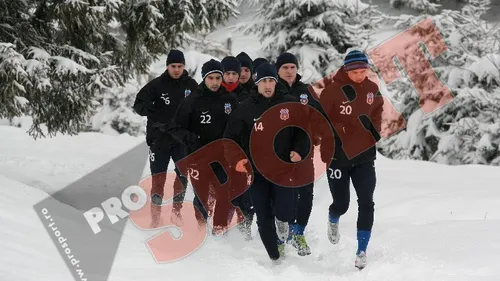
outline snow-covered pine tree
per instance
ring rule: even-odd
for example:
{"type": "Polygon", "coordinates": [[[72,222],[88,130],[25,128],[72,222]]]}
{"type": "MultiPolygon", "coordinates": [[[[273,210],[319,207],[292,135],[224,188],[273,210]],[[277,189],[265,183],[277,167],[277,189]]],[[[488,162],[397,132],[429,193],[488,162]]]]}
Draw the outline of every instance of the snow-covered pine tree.
{"type": "Polygon", "coordinates": [[[128,79],[147,71],[150,63],[174,44],[182,44],[185,33],[212,28],[222,20],[232,15],[238,1],[234,0],[198,1],[185,0],[181,1],[83,0],[55,1],[14,0],[3,2],[0,6],[0,16],[2,20],[0,27],[0,118],[11,118],[23,115],[31,116],[33,123],[28,133],[35,137],[57,134],[57,132],[75,134],[83,129],[98,104],[106,104],[102,100],[109,96],[109,89],[117,90],[128,79]]]}
{"type": "Polygon", "coordinates": [[[241,27],[245,32],[258,34],[263,44],[262,48],[264,52],[268,53],[268,60],[273,61],[282,53],[287,51],[296,55],[299,61],[304,80],[310,82],[315,82],[335,70],[341,65],[345,52],[350,48],[354,47],[365,50],[370,42],[370,36],[377,25],[382,19],[379,13],[369,5],[356,0],[343,0],[339,1],[323,0],[253,0],[254,4],[260,5],[257,11],[259,19],[251,26],[241,27]]]}
{"type": "Polygon", "coordinates": [[[209,33],[219,24],[225,21],[230,17],[239,15],[237,8],[241,0],[175,0],[157,1],[151,0],[135,1],[127,0],[120,12],[119,20],[126,34],[127,45],[135,49],[127,49],[121,56],[128,64],[135,65],[132,69],[137,69],[139,73],[145,73],[148,69],[149,65],[161,55],[167,54],[170,48],[181,46],[185,43],[190,43],[189,39],[194,38],[190,34],[209,33]]]}
{"type": "MultiPolygon", "coordinates": [[[[136,79],[129,79],[124,86],[110,88],[96,98],[99,103],[96,113],[89,122],[91,126],[90,130],[109,133],[127,133],[131,135],[138,135],[145,131],[144,119],[133,113],[131,109],[137,93],[144,84],[154,77],[150,74],[160,75],[154,72],[165,70],[165,61],[157,62],[160,58],[165,56],[172,47],[178,48],[184,45],[195,49],[200,52],[216,49],[218,47],[203,39],[203,35],[213,31],[217,25],[238,14],[237,8],[242,0],[213,0],[209,1],[179,0],[157,1],[147,0],[149,1],[125,1],[114,27],[119,32],[126,35],[123,39],[127,48],[120,49],[121,67],[134,69],[136,79]]],[[[186,55],[188,65],[192,56],[186,55]]],[[[187,67],[188,72],[192,72],[187,67]]]]}
{"type": "Polygon", "coordinates": [[[458,10],[469,1],[467,0],[390,0],[390,5],[395,8],[399,9],[403,8],[408,8],[416,11],[422,13],[431,14],[435,14],[439,13],[443,9],[454,9],[458,10]]]}
{"type": "Polygon", "coordinates": [[[421,12],[426,13],[433,14],[438,12],[441,6],[440,4],[441,0],[390,0],[390,5],[395,8],[407,7],[415,10],[421,12]]]}
{"type": "Polygon", "coordinates": [[[92,107],[94,95],[106,88],[119,85],[122,81],[118,71],[113,65],[113,46],[118,45],[117,40],[107,31],[107,24],[119,8],[116,1],[100,1],[92,4],[82,1],[31,1],[13,0],[4,2],[0,7],[0,16],[3,22],[0,28],[0,89],[2,100],[0,104],[0,117],[10,118],[24,114],[32,117],[34,123],[28,132],[35,137],[52,135],[58,132],[73,134],[82,129],[92,107]]]}
{"type": "MultiPolygon", "coordinates": [[[[406,103],[404,112],[414,112],[409,119],[407,129],[386,140],[380,141],[380,152],[391,158],[428,160],[452,165],[471,164],[500,165],[500,29],[498,25],[484,21],[480,18],[489,8],[490,0],[472,0],[460,11],[445,10],[439,15],[432,16],[433,22],[439,29],[444,38],[449,50],[433,61],[434,69],[441,81],[451,89],[456,95],[450,104],[428,116],[424,116],[419,107],[416,91],[407,91],[408,85],[402,82],[388,86],[390,90],[396,91],[395,99],[406,103]]],[[[407,27],[420,21],[420,18],[411,18],[405,21],[400,27],[407,27]]]]}

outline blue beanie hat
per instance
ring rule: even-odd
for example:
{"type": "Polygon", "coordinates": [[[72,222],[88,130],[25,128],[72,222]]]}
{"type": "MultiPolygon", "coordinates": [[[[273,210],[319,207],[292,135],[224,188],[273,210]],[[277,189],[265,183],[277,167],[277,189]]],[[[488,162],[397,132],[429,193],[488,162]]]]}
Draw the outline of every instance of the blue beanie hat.
{"type": "Polygon", "coordinates": [[[274,79],[277,83],[278,81],[278,77],[276,69],[274,66],[267,62],[263,63],[257,67],[255,74],[256,74],[255,84],[257,84],[262,80],[267,78],[274,79]]]}
{"type": "Polygon", "coordinates": [[[167,59],[167,63],[166,61],[167,66],[173,63],[178,63],[185,64],[185,60],[183,52],[175,49],[172,49],[168,54],[167,59]]]}
{"type": "Polygon", "coordinates": [[[241,73],[241,64],[240,62],[236,57],[232,56],[226,56],[221,62],[224,68],[224,72],[230,71],[234,71],[239,74],[241,73]]]}
{"type": "Polygon", "coordinates": [[[209,74],[215,73],[219,73],[221,75],[223,75],[224,71],[224,67],[223,66],[220,62],[213,59],[211,59],[211,60],[203,64],[202,69],[202,77],[203,81],[209,74]]]}
{"type": "Polygon", "coordinates": [[[297,69],[298,67],[298,62],[296,56],[290,53],[286,52],[284,52],[277,58],[276,63],[276,69],[279,70],[283,64],[291,63],[296,65],[297,69]]]}
{"type": "Polygon", "coordinates": [[[349,52],[346,56],[344,60],[344,69],[347,71],[364,68],[369,68],[369,65],[367,56],[362,52],[357,50],[356,50],[349,52]]]}

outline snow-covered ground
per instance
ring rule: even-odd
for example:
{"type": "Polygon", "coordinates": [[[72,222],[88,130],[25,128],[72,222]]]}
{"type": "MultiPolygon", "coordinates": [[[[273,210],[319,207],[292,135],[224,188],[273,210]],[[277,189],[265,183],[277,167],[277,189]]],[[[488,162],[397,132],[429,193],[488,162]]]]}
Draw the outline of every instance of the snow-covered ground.
{"type": "MultiPolygon", "coordinates": [[[[379,155],[377,162],[378,183],[375,195],[376,207],[376,219],[372,241],[369,248],[369,266],[361,272],[354,269],[353,260],[356,247],[355,233],[357,205],[353,191],[351,207],[341,222],[342,241],[335,247],[326,238],[326,219],[331,198],[325,175],[316,182],[313,214],[306,232],[313,254],[305,257],[298,257],[291,248],[288,257],[281,266],[272,266],[257,234],[255,223],[253,227],[254,241],[246,242],[240,237],[238,230],[231,230],[225,241],[210,235],[200,249],[182,260],[168,264],[156,264],[145,243],[159,231],[141,231],[129,221],[120,245],[109,280],[152,280],[159,277],[177,280],[301,280],[308,278],[315,280],[454,280],[500,280],[500,273],[495,269],[500,258],[500,208],[499,171],[497,167],[475,166],[454,167],[415,161],[393,161],[379,155]]],[[[21,129],[0,125],[0,209],[0,238],[2,242],[0,246],[0,277],[1,281],[44,280],[73,280],[70,272],[34,210],[33,205],[46,198],[47,194],[57,191],[89,172],[140,143],[143,138],[86,133],[74,137],[60,136],[35,142],[21,129]]],[[[193,193],[190,189],[185,200],[192,200],[193,193]]],[[[142,176],[146,177],[149,169],[146,165],[142,176]]]]}

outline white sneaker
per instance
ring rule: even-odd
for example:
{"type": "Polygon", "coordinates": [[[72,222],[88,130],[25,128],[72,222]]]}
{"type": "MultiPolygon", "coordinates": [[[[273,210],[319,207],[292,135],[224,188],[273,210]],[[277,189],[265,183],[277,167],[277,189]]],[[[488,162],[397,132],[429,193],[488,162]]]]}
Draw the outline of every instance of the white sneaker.
{"type": "Polygon", "coordinates": [[[288,237],[289,233],[289,227],[288,222],[284,222],[276,219],[276,229],[277,235],[279,240],[284,241],[286,241],[288,237]]]}
{"type": "Polygon", "coordinates": [[[340,236],[339,229],[339,224],[337,223],[333,223],[329,221],[328,222],[327,232],[329,240],[332,244],[336,244],[339,242],[340,236]]]}
{"type": "Polygon", "coordinates": [[[366,267],[367,263],[367,257],[365,252],[363,251],[356,256],[355,265],[355,267],[361,270],[362,269],[366,267]]]}

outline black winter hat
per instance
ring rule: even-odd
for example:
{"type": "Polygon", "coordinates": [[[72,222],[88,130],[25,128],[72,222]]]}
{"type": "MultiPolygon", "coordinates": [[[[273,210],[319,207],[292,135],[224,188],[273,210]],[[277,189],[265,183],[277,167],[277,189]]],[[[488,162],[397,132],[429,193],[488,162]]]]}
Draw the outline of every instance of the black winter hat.
{"type": "Polygon", "coordinates": [[[212,59],[211,60],[203,64],[202,69],[202,79],[204,80],[209,74],[216,73],[223,75],[224,71],[224,67],[223,66],[219,61],[212,59]]]}
{"type": "Polygon", "coordinates": [[[276,69],[274,66],[267,62],[264,62],[258,66],[255,73],[256,75],[255,84],[257,84],[262,80],[268,78],[274,79],[277,83],[278,81],[278,77],[276,69]]]}
{"type": "Polygon", "coordinates": [[[167,66],[173,63],[178,63],[185,64],[185,58],[183,52],[179,50],[173,49],[168,53],[167,60],[166,64],[167,66]]]}
{"type": "Polygon", "coordinates": [[[240,62],[242,67],[246,67],[249,68],[251,73],[255,72],[254,71],[253,64],[252,60],[248,54],[244,52],[239,53],[236,57],[240,62]]]}
{"type": "Polygon", "coordinates": [[[262,64],[263,63],[269,63],[269,61],[267,59],[263,58],[258,58],[253,61],[253,67],[254,71],[256,71],[258,66],[262,64]]]}
{"type": "Polygon", "coordinates": [[[224,68],[224,72],[230,71],[234,71],[238,73],[239,75],[241,72],[241,64],[239,60],[236,57],[232,56],[226,56],[221,62],[224,68]]]}
{"type": "Polygon", "coordinates": [[[276,68],[279,72],[279,70],[283,64],[292,63],[296,65],[298,69],[298,63],[297,58],[292,54],[287,52],[283,52],[277,59],[276,64],[276,68]]]}

